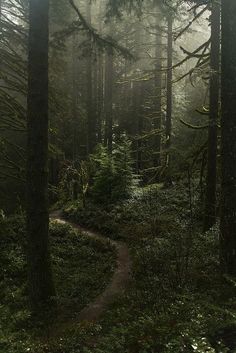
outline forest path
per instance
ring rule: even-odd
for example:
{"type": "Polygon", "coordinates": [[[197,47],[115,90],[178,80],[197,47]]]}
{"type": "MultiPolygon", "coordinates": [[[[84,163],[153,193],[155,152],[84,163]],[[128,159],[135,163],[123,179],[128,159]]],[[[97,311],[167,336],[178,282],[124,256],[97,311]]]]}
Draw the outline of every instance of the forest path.
{"type": "Polygon", "coordinates": [[[108,238],[92,231],[85,229],[74,223],[63,219],[60,211],[54,211],[50,216],[50,218],[60,223],[69,224],[73,229],[81,231],[85,235],[89,237],[103,241],[109,241],[111,245],[115,247],[117,252],[116,268],[113,274],[111,281],[107,286],[103,292],[92,302],[87,305],[79,314],[76,321],[79,323],[84,321],[89,322],[94,322],[98,321],[101,316],[105,311],[109,305],[113,302],[116,297],[124,291],[130,279],[131,273],[131,261],[128,247],[125,243],[108,239],[108,238]]]}

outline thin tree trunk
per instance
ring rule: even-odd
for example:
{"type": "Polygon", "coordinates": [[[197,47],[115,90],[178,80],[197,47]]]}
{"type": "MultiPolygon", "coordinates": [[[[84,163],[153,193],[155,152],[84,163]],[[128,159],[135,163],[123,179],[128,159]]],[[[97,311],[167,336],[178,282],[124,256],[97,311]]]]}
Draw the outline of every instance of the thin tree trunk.
{"type": "Polygon", "coordinates": [[[172,14],[169,14],[168,19],[168,34],[167,55],[167,98],[166,119],[166,165],[167,171],[166,176],[167,176],[166,180],[167,184],[171,184],[170,165],[170,149],[171,145],[172,123],[172,80],[173,74],[172,70],[173,62],[173,19],[172,14]]]}
{"type": "Polygon", "coordinates": [[[135,101],[136,101],[135,107],[137,123],[137,138],[138,136],[137,145],[137,173],[140,174],[142,170],[143,162],[143,142],[141,138],[143,133],[144,122],[143,115],[143,105],[142,107],[143,101],[143,95],[144,93],[142,87],[142,82],[137,82],[135,86],[136,88],[135,93],[136,97],[135,101]]]}
{"type": "Polygon", "coordinates": [[[78,66],[76,51],[76,44],[77,38],[75,34],[73,35],[72,44],[72,108],[73,130],[73,160],[74,162],[78,162],[79,150],[79,121],[78,102],[78,73],[77,64],[78,66]]]}
{"type": "Polygon", "coordinates": [[[1,24],[2,16],[2,8],[3,2],[4,1],[0,0],[0,34],[2,30],[2,22],[1,24]]]}
{"type": "Polygon", "coordinates": [[[104,98],[103,93],[104,89],[103,84],[103,67],[104,65],[103,60],[103,55],[102,53],[98,53],[98,83],[97,102],[97,129],[98,143],[102,143],[102,120],[103,104],[104,98]]]}
{"type": "Polygon", "coordinates": [[[113,56],[112,49],[111,49],[106,53],[105,72],[105,98],[104,96],[105,104],[105,110],[106,128],[106,132],[105,143],[108,148],[108,152],[112,153],[113,133],[113,111],[112,107],[113,99],[113,56]]]}
{"type": "Polygon", "coordinates": [[[219,112],[219,81],[220,59],[220,5],[218,1],[213,1],[212,7],[211,24],[211,63],[210,68],[211,72],[210,83],[210,115],[209,119],[208,142],[208,157],[207,172],[206,189],[205,210],[204,231],[208,231],[216,222],[216,195],[217,173],[217,124],[219,112]]]}
{"type": "Polygon", "coordinates": [[[221,212],[221,230],[220,240],[221,260],[221,266],[224,273],[236,276],[236,46],[233,44],[236,43],[236,0],[223,0],[222,3],[222,189],[221,212]]]}
{"type": "Polygon", "coordinates": [[[156,132],[154,139],[154,167],[159,167],[161,164],[161,136],[160,132],[162,124],[162,40],[161,21],[161,17],[159,14],[156,18],[156,52],[155,75],[154,79],[155,91],[155,103],[154,107],[155,111],[154,122],[154,128],[156,132]]]}
{"type": "Polygon", "coordinates": [[[48,0],[31,0],[29,14],[30,27],[29,32],[29,61],[28,76],[27,131],[28,135],[27,142],[27,221],[28,243],[28,271],[29,291],[31,304],[34,311],[42,310],[51,300],[55,293],[53,282],[51,267],[48,234],[49,221],[48,204],[48,20],[49,4],[48,0]]]}
{"type": "MultiPolygon", "coordinates": [[[[98,143],[102,143],[102,117],[104,98],[104,79],[103,81],[104,74],[103,70],[104,66],[104,57],[103,53],[99,52],[98,51],[97,58],[97,65],[98,69],[97,76],[98,83],[97,88],[97,137],[98,143]]],[[[102,34],[102,3],[100,3],[99,12],[99,33],[102,34]]]]}
{"type": "MultiPolygon", "coordinates": [[[[91,154],[94,150],[95,145],[96,147],[96,115],[93,96],[93,76],[92,74],[93,70],[92,43],[90,43],[89,51],[88,56],[86,60],[87,84],[87,150],[88,154],[91,154]]],[[[87,1],[87,20],[90,25],[91,23],[91,5],[90,1],[87,1]]]]}

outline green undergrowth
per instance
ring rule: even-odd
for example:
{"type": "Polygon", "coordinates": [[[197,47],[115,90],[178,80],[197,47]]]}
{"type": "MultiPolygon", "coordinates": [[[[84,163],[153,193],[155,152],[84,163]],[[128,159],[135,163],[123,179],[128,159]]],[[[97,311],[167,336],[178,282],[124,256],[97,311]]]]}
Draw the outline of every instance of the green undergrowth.
{"type": "MultiPolygon", "coordinates": [[[[64,224],[60,224],[53,221],[50,225],[50,235],[53,269],[57,291],[58,313],[58,326],[70,319],[75,319],[80,310],[102,292],[110,280],[115,267],[116,255],[115,251],[108,242],[104,242],[90,238],[74,230],[69,226],[64,224]]],[[[22,353],[27,352],[38,353],[49,352],[49,347],[46,343],[36,344],[35,337],[42,334],[45,336],[51,330],[45,323],[37,328],[32,326],[32,322],[28,308],[26,278],[26,259],[25,255],[26,243],[24,219],[18,216],[14,217],[1,219],[0,236],[0,304],[0,353],[22,353]]],[[[57,341],[57,346],[60,347],[60,337],[57,341]]]]}
{"type": "Polygon", "coordinates": [[[79,202],[69,203],[64,210],[64,214],[69,218],[88,227],[97,229],[110,237],[125,240],[129,245],[132,257],[132,280],[128,289],[108,310],[97,328],[95,345],[89,344],[90,339],[81,343],[79,334],[61,353],[178,353],[203,352],[215,353],[234,352],[229,349],[235,347],[236,319],[235,282],[228,278],[221,278],[219,269],[218,256],[218,244],[219,232],[217,226],[206,234],[201,233],[198,201],[190,203],[188,190],[185,185],[176,186],[169,189],[164,189],[157,185],[142,189],[138,189],[132,199],[118,205],[96,205],[88,201],[85,209],[79,202]]]}

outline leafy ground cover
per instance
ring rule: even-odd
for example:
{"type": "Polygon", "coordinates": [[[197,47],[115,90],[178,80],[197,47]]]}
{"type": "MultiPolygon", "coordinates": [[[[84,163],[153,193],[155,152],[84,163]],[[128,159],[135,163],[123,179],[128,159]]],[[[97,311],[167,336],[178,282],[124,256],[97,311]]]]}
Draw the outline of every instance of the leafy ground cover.
{"type": "Polygon", "coordinates": [[[103,205],[87,200],[85,208],[80,202],[70,202],[65,206],[64,216],[87,227],[95,229],[109,237],[127,242],[132,259],[132,278],[126,291],[116,299],[98,322],[76,322],[76,313],[103,291],[113,272],[116,258],[115,251],[108,244],[86,237],[71,229],[68,225],[52,222],[50,227],[52,255],[58,298],[59,307],[63,309],[58,319],[59,326],[71,318],[64,332],[51,332],[52,323],[48,321],[48,327],[34,329],[30,323],[26,298],[25,231],[22,217],[1,220],[1,285],[0,352],[9,353],[22,353],[26,352],[41,353],[179,353],[217,353],[234,352],[235,348],[236,317],[235,284],[231,278],[222,278],[219,271],[218,254],[219,231],[217,226],[205,235],[200,229],[199,206],[190,195],[186,185],[180,185],[167,189],[157,186],[138,188],[132,197],[118,205],[103,205]],[[40,333],[48,330],[48,337],[40,338],[40,333]]]}
{"type": "MultiPolygon", "coordinates": [[[[80,310],[102,292],[110,280],[115,266],[116,256],[115,251],[108,242],[92,239],[73,230],[70,226],[51,222],[50,229],[50,233],[53,267],[57,291],[58,315],[54,320],[62,324],[70,319],[74,321],[80,310]]],[[[50,334],[52,321],[45,322],[40,326],[36,328],[30,323],[30,315],[27,304],[26,268],[25,249],[26,243],[25,236],[24,219],[21,217],[4,218],[1,221],[0,233],[1,251],[0,262],[1,270],[0,293],[0,352],[8,353],[39,352],[49,351],[55,344],[51,343],[50,334]],[[41,341],[36,336],[41,336],[42,332],[46,332],[47,340],[44,336],[43,342],[39,343],[41,341]]],[[[61,340],[63,343],[63,337],[56,337],[56,349],[61,346],[61,340]]]]}
{"type": "Polygon", "coordinates": [[[235,283],[229,279],[222,279],[219,272],[218,253],[218,227],[204,235],[199,227],[198,204],[190,201],[188,189],[183,184],[169,189],[164,189],[157,185],[138,190],[133,198],[117,206],[102,206],[87,202],[87,207],[83,208],[79,202],[68,204],[64,211],[66,216],[89,227],[98,229],[111,237],[125,240],[130,246],[133,262],[132,283],[126,293],[115,302],[105,315],[97,328],[96,340],[78,347],[71,341],[69,352],[118,353],[137,353],[222,352],[233,352],[235,345],[236,319],[235,283]],[[224,291],[222,291],[222,281],[224,281],[224,291]]]}

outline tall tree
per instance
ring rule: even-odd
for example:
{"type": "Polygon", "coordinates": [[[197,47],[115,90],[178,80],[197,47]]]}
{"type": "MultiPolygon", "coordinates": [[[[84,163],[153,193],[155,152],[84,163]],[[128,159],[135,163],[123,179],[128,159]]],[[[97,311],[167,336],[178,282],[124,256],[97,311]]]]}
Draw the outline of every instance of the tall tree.
{"type": "Polygon", "coordinates": [[[79,133],[78,129],[79,125],[79,111],[78,106],[79,100],[78,73],[78,64],[77,51],[77,47],[78,35],[77,37],[74,33],[72,40],[72,76],[71,94],[72,98],[72,108],[73,130],[73,160],[77,162],[78,161],[79,151],[79,136],[78,138],[79,133]]]}
{"type": "Polygon", "coordinates": [[[33,310],[38,311],[50,302],[55,293],[52,275],[50,258],[48,229],[49,225],[48,198],[48,35],[48,24],[49,0],[30,0],[29,6],[29,45],[28,68],[28,92],[27,115],[27,220],[28,242],[28,275],[30,299],[33,310]]]}
{"type": "Polygon", "coordinates": [[[208,231],[215,223],[216,219],[216,196],[217,174],[217,126],[219,111],[219,81],[220,59],[220,1],[212,1],[211,28],[211,36],[210,81],[210,109],[208,137],[208,154],[207,175],[206,188],[205,211],[204,231],[208,231]]]}
{"type": "Polygon", "coordinates": [[[161,164],[161,134],[160,132],[162,124],[162,34],[161,23],[162,19],[160,7],[157,8],[158,13],[156,17],[156,49],[155,72],[154,82],[155,90],[155,102],[154,107],[155,111],[154,124],[155,131],[156,129],[154,140],[154,167],[159,167],[161,164]]]}
{"type": "Polygon", "coordinates": [[[137,140],[136,147],[136,168],[137,174],[140,174],[142,170],[143,163],[142,158],[143,160],[143,146],[142,137],[144,124],[143,109],[143,93],[144,95],[142,81],[133,81],[133,96],[134,94],[133,101],[134,106],[133,108],[135,116],[135,132],[137,140]]]}
{"type": "MultiPolygon", "coordinates": [[[[97,137],[98,143],[102,143],[102,115],[104,100],[103,93],[104,95],[104,56],[102,52],[98,51],[96,59],[97,63],[96,67],[97,69],[97,91],[96,93],[97,97],[96,102],[97,100],[97,107],[96,111],[97,115],[97,137]]],[[[98,20],[99,18],[99,25],[98,30],[101,36],[102,33],[102,19],[103,11],[102,2],[100,2],[98,20]]]]}
{"type": "Polygon", "coordinates": [[[105,137],[105,143],[110,153],[112,152],[113,134],[113,106],[112,108],[113,102],[113,70],[113,52],[112,48],[108,48],[106,53],[105,64],[105,91],[104,98],[105,122],[106,126],[105,137]]]}
{"type": "Polygon", "coordinates": [[[168,30],[167,39],[167,93],[166,116],[166,162],[167,174],[167,178],[166,182],[171,184],[170,167],[170,149],[171,145],[172,123],[172,82],[173,72],[172,68],[173,64],[173,16],[170,12],[167,16],[167,32],[168,30]]]}
{"type": "MultiPolygon", "coordinates": [[[[96,117],[96,108],[94,103],[93,86],[93,62],[92,45],[92,41],[89,37],[88,42],[88,56],[86,60],[87,92],[87,128],[88,126],[87,135],[87,140],[88,138],[87,144],[88,152],[90,155],[93,151],[96,144],[96,124],[97,126],[96,117]]],[[[86,5],[87,19],[88,24],[91,25],[92,17],[92,6],[91,1],[87,1],[86,5]]]]}
{"type": "Polygon", "coordinates": [[[223,0],[222,3],[222,86],[222,184],[221,232],[220,239],[221,261],[221,265],[224,272],[231,275],[236,275],[236,47],[234,44],[236,41],[236,0],[223,0]]]}

